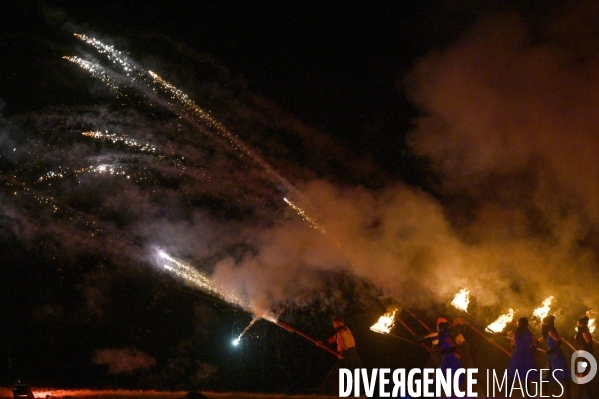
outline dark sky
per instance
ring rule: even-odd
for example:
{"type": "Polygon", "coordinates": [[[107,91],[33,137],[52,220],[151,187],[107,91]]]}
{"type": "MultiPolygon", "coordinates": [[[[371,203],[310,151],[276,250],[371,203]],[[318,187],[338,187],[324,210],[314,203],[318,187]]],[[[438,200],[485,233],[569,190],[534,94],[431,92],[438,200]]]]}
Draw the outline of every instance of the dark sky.
{"type": "MultiPolygon", "coordinates": [[[[430,55],[452,50],[475,25],[495,27],[485,20],[499,12],[520,15],[527,47],[545,44],[542,27],[560,2],[449,1],[339,2],[54,1],[45,3],[9,0],[1,13],[0,65],[2,206],[2,268],[0,302],[0,381],[5,385],[20,377],[35,384],[69,386],[317,392],[332,359],[326,353],[263,320],[256,323],[239,349],[229,343],[250,322],[250,314],[182,283],[156,266],[155,246],[200,265],[205,273],[242,273],[245,262],[269,273],[242,275],[248,282],[275,288],[253,298],[274,306],[284,320],[321,339],[332,333],[328,320],[335,313],[347,314],[368,367],[424,366],[427,357],[420,349],[374,335],[367,328],[391,301],[392,294],[343,263],[351,257],[327,256],[335,240],[304,239],[306,224],[280,200],[294,190],[272,177],[281,175],[311,198],[305,205],[339,231],[343,231],[329,215],[341,208],[341,220],[359,220],[353,240],[362,234],[376,242],[388,232],[394,240],[380,240],[381,246],[354,247],[357,253],[381,252],[381,264],[387,262],[384,251],[409,259],[411,274],[396,285],[398,292],[415,287],[416,302],[431,294],[431,287],[412,278],[425,271],[437,276],[431,264],[461,251],[478,260],[470,251],[490,231],[492,244],[513,232],[518,239],[548,237],[561,224],[543,213],[552,206],[535,204],[539,165],[528,159],[523,170],[499,167],[473,177],[466,173],[480,165],[476,146],[473,165],[461,169],[442,157],[456,149],[466,156],[474,139],[457,137],[435,153],[438,137],[423,129],[419,152],[408,146],[406,136],[417,118],[444,106],[465,103],[455,114],[468,116],[467,126],[478,120],[463,109],[480,104],[479,92],[464,98],[443,87],[431,101],[426,89],[407,92],[406,77],[422,58],[432,59],[431,69],[417,72],[456,83],[434,67],[460,59],[478,60],[477,52],[443,60],[430,55]],[[73,37],[72,30],[99,36],[174,82],[279,171],[266,173],[226,146],[227,140],[182,117],[175,108],[145,101],[135,88],[114,92],[60,57],[94,52],[73,37]],[[160,158],[116,142],[90,141],[80,132],[104,129],[158,145],[160,158]],[[285,245],[298,241],[318,254],[305,260],[285,245]],[[116,166],[116,178],[86,168],[106,163],[116,166]],[[285,253],[282,270],[269,270],[269,258],[281,263],[280,252],[285,253]],[[447,161],[446,169],[431,169],[428,159],[447,161]],[[296,291],[279,292],[278,285],[290,290],[289,275],[296,291]],[[60,169],[66,177],[46,176],[60,169]],[[395,240],[408,243],[405,254],[395,240]],[[386,222],[407,224],[384,229],[386,222]],[[421,249],[414,241],[433,243],[421,249]],[[450,183],[440,188],[446,172],[450,183]],[[437,255],[435,247],[451,248],[437,255]]],[[[481,57],[481,74],[492,81],[510,68],[495,71],[492,51],[481,57]]],[[[597,229],[581,227],[575,241],[585,249],[595,248],[597,229]]],[[[440,303],[423,316],[431,323],[438,313],[455,316],[440,303]]],[[[518,29],[500,24],[496,31],[510,38],[518,29]]],[[[496,354],[482,350],[479,364],[492,363],[496,354]]],[[[501,262],[489,255],[490,280],[501,262]]],[[[520,285],[505,283],[506,292],[521,294],[520,285]]],[[[538,77],[523,66],[525,78],[538,77]]],[[[497,301],[489,314],[498,314],[497,301]]],[[[527,305],[539,302],[530,296],[527,305]]]]}

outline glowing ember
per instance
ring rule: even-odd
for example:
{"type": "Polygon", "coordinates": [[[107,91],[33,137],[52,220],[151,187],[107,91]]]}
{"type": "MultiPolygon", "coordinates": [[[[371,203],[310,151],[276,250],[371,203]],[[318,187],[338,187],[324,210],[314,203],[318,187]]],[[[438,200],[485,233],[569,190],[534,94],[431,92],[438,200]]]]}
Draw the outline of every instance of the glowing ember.
{"type": "Polygon", "coordinates": [[[397,308],[391,312],[386,313],[379,318],[378,322],[371,326],[370,328],[373,332],[388,334],[393,327],[395,314],[397,312],[397,308]]]}
{"type": "Polygon", "coordinates": [[[489,332],[495,333],[499,333],[503,331],[508,323],[512,322],[514,315],[517,312],[510,308],[507,314],[503,314],[498,317],[495,321],[487,326],[486,329],[489,332]]]}
{"type": "Polygon", "coordinates": [[[467,288],[463,288],[457,293],[451,303],[451,305],[458,309],[462,311],[467,312],[469,301],[470,303],[469,294],[470,293],[467,288]]]}
{"type": "Polygon", "coordinates": [[[549,313],[551,306],[555,301],[553,296],[549,296],[549,297],[545,299],[542,303],[542,306],[538,308],[533,311],[533,317],[537,318],[541,320],[546,317],[549,313]]]}

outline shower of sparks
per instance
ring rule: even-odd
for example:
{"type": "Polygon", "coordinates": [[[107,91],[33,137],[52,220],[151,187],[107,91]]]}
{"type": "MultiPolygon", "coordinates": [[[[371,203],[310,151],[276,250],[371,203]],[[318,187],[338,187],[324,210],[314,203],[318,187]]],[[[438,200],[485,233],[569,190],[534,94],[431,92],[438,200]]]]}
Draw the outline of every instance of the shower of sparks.
{"type": "Polygon", "coordinates": [[[386,313],[379,318],[378,322],[371,326],[370,329],[375,332],[380,333],[388,334],[394,326],[394,318],[396,313],[399,309],[396,309],[391,312],[386,313]]]}
{"type": "Polygon", "coordinates": [[[319,231],[324,235],[328,237],[329,237],[329,235],[322,225],[319,224],[315,219],[311,217],[302,209],[286,198],[283,198],[286,203],[292,208],[301,216],[303,220],[307,221],[313,228],[319,231]]]}
{"type": "Polygon", "coordinates": [[[141,143],[136,140],[129,137],[125,135],[120,135],[112,133],[97,131],[89,131],[81,133],[84,136],[110,141],[114,143],[121,142],[130,147],[136,148],[141,151],[156,152],[157,150],[156,146],[152,144],[148,143],[141,143]]]}
{"type": "Polygon", "coordinates": [[[75,56],[63,56],[62,58],[74,63],[78,65],[85,70],[89,72],[91,76],[97,78],[105,84],[110,88],[114,90],[118,89],[119,86],[115,78],[105,68],[98,64],[87,61],[79,57],[75,56]]]}
{"type": "Polygon", "coordinates": [[[517,311],[516,310],[509,308],[508,313],[500,315],[493,323],[489,324],[486,328],[487,331],[493,333],[501,333],[509,323],[511,323],[517,311]]]}
{"type": "Polygon", "coordinates": [[[451,303],[451,305],[460,310],[464,312],[467,312],[468,306],[470,301],[469,296],[470,292],[467,288],[463,288],[457,293],[451,303]]]}
{"type": "MultiPolygon", "coordinates": [[[[167,102],[170,110],[187,119],[191,122],[201,121],[207,127],[226,139],[232,146],[236,150],[247,156],[251,159],[279,182],[285,186],[287,190],[299,195],[298,190],[287,180],[283,177],[241,140],[201,108],[182,91],[152,71],[146,71],[128,58],[123,52],[116,50],[114,46],[108,45],[97,39],[81,34],[75,33],[76,37],[94,48],[101,54],[105,55],[110,62],[123,68],[125,76],[122,76],[124,80],[128,79],[128,84],[140,90],[149,98],[153,98],[163,105],[167,102]],[[169,99],[156,98],[157,90],[161,90],[169,99]]],[[[93,64],[78,57],[65,56],[63,58],[76,63],[96,77],[114,89],[118,87],[115,80],[99,65],[93,64]]]]}
{"type": "Polygon", "coordinates": [[[260,166],[270,175],[285,186],[287,190],[299,195],[298,191],[288,180],[283,177],[241,140],[218,121],[206,112],[194,102],[183,92],[175,86],[165,80],[153,71],[147,71],[154,83],[169,95],[171,100],[181,105],[183,109],[183,113],[188,117],[195,117],[202,121],[206,126],[213,129],[230,143],[233,148],[247,156],[260,166]]]}
{"type": "Polygon", "coordinates": [[[254,317],[252,320],[239,335],[234,341],[233,339],[233,345],[237,346],[240,343],[241,339],[245,334],[251,327],[259,318],[258,317],[254,317]]]}
{"type": "Polygon", "coordinates": [[[115,49],[114,46],[108,45],[104,43],[97,39],[81,34],[75,33],[74,35],[81,40],[97,49],[98,52],[104,55],[106,55],[111,62],[121,65],[126,72],[133,71],[137,69],[133,62],[128,59],[123,52],[115,49]]]}
{"type": "Polygon", "coordinates": [[[123,166],[107,164],[100,164],[102,165],[92,166],[70,170],[66,168],[61,168],[61,172],[56,172],[52,171],[48,172],[39,178],[36,182],[37,183],[43,182],[51,179],[58,178],[64,178],[67,173],[70,173],[75,176],[78,176],[85,173],[89,173],[108,174],[118,176],[123,176],[127,174],[126,170],[123,166]]]}
{"type": "Polygon", "coordinates": [[[542,303],[542,306],[541,306],[533,311],[533,317],[537,318],[537,319],[542,321],[549,313],[551,306],[555,301],[553,296],[549,296],[549,297],[545,299],[542,303]]]}
{"type": "Polygon", "coordinates": [[[188,283],[203,291],[208,293],[253,314],[255,319],[262,318],[273,323],[277,323],[277,318],[271,313],[265,310],[252,308],[247,302],[235,294],[227,291],[225,288],[216,286],[212,280],[194,268],[181,262],[165,253],[164,251],[159,251],[158,255],[162,258],[170,262],[170,264],[163,264],[164,269],[174,274],[188,283]]]}

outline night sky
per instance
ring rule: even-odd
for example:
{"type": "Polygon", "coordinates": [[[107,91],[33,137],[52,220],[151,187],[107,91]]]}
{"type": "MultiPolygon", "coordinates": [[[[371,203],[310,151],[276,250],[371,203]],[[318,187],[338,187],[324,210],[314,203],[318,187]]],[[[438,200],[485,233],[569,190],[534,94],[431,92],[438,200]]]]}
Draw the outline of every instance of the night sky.
{"type": "MultiPolygon", "coordinates": [[[[406,1],[369,4],[261,2],[55,1],[7,1],[1,14],[0,168],[0,383],[8,385],[19,379],[40,386],[316,393],[335,358],[264,319],[256,321],[236,348],[230,343],[252,321],[252,314],[270,314],[320,340],[332,335],[331,316],[342,313],[355,334],[366,367],[424,367],[429,355],[420,348],[368,331],[380,315],[396,306],[410,308],[431,325],[439,314],[452,319],[459,314],[447,304],[459,289],[467,286],[472,294],[471,313],[485,326],[510,307],[527,317],[549,295],[555,296],[558,328],[573,332],[575,318],[599,305],[596,287],[599,256],[599,117],[599,31],[595,25],[599,9],[593,2],[529,1],[406,1]],[[210,280],[217,290],[205,289],[170,272],[177,264],[159,255],[168,254],[210,280]],[[127,70],[72,33],[86,34],[120,50],[131,63],[127,70]],[[189,97],[176,97],[148,73],[152,70],[189,97]],[[106,74],[96,76],[63,56],[94,63],[106,74]],[[307,213],[303,216],[285,203],[284,197],[307,213]]],[[[478,367],[505,367],[506,357],[472,334],[478,367]]],[[[404,316],[420,336],[426,331],[404,312],[404,316]]],[[[396,326],[395,333],[411,339],[406,330],[396,326]]]]}

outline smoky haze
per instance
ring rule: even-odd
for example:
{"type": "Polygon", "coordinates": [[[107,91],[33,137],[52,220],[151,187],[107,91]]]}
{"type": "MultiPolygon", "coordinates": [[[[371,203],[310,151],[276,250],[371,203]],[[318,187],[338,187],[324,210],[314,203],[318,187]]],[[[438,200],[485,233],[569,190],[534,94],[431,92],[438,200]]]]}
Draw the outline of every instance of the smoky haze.
{"type": "Polygon", "coordinates": [[[259,234],[260,250],[237,263],[227,259],[217,264],[214,279],[244,287],[258,302],[286,301],[318,284],[311,275],[319,269],[347,270],[381,288],[383,297],[389,296],[400,303],[422,304],[447,301],[460,287],[468,287],[479,303],[493,309],[485,316],[491,320],[493,312],[510,307],[520,309],[520,316],[529,316],[545,297],[553,294],[558,302],[553,310],[566,314],[569,324],[588,308],[593,309],[599,300],[596,294],[599,209],[599,160],[599,121],[596,107],[599,102],[599,32],[592,22],[599,15],[599,8],[591,2],[569,6],[547,19],[531,21],[514,12],[504,12],[481,21],[452,45],[421,58],[404,81],[409,95],[421,111],[408,138],[414,152],[430,160],[440,180],[431,193],[397,183],[375,192],[361,187],[340,187],[322,180],[305,183],[301,189],[314,206],[314,217],[343,244],[340,248],[290,213],[286,220],[259,234]]]}

